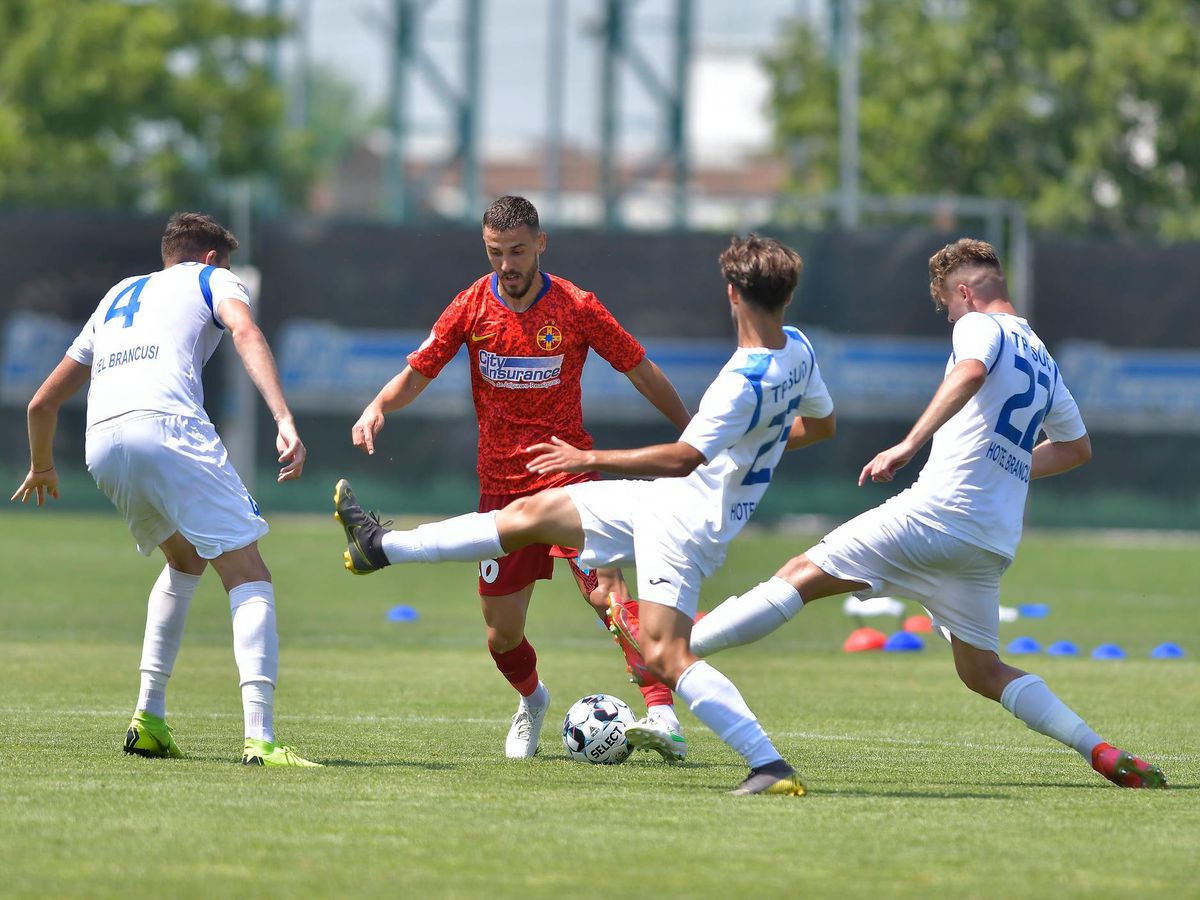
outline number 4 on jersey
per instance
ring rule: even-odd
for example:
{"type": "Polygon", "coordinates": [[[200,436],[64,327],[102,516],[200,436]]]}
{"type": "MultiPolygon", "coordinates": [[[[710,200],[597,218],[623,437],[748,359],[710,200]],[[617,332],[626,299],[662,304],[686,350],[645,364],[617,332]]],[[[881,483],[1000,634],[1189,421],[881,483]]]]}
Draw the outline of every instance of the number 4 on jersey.
{"type": "Polygon", "coordinates": [[[134,316],[140,308],[139,297],[149,277],[149,275],[129,285],[118,294],[106,313],[104,323],[119,316],[124,318],[124,327],[128,328],[132,325],[134,316]],[[128,295],[128,299],[124,306],[120,305],[122,300],[128,295]]]}

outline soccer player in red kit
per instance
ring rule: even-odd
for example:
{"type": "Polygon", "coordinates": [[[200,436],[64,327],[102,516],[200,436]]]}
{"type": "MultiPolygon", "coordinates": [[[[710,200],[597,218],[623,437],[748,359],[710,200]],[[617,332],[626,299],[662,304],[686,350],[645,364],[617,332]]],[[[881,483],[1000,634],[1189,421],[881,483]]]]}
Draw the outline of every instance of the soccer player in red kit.
{"type": "MultiPolygon", "coordinates": [[[[497,199],[483,214],[483,238],[492,271],[458,295],[438,319],[426,341],[408,357],[408,366],[382,389],[352,428],[353,443],[370,454],[386,414],[409,405],[465,344],[468,350],[473,399],[478,422],[478,474],[481,491],[479,512],[501,509],[514,500],[545,489],[597,477],[593,474],[536,475],[527,469],[527,448],[556,436],[577,447],[590,448],[593,440],[583,426],[580,379],[589,349],[595,351],[635,386],[681,432],[691,418],[670,381],[592,293],[540,270],[540,256],[548,244],[535,207],[522,197],[507,196],[497,199]]],[[[554,556],[566,557],[582,594],[608,625],[608,595],[614,594],[624,615],[636,618],[637,608],[618,569],[581,569],[572,549],[535,545],[480,564],[479,589],[489,648],[498,669],[522,696],[505,744],[506,757],[533,757],[549,703],[549,693],[538,677],[536,654],[523,632],[535,580],[552,578],[554,556]]],[[[668,726],[675,743],[663,756],[671,761],[682,759],[687,750],[667,687],[658,683],[642,686],[648,717],[668,726]]],[[[631,673],[640,682],[645,671],[642,659],[626,654],[631,673]]]]}

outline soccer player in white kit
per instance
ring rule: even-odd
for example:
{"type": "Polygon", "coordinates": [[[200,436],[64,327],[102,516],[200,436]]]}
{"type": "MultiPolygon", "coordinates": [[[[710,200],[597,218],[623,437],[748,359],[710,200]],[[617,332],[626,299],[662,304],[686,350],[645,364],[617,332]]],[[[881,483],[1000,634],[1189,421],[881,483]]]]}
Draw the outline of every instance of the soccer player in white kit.
{"type": "MultiPolygon", "coordinates": [[[[557,438],[531,447],[531,472],[604,472],[627,476],[660,476],[652,481],[624,480],[580,483],[549,489],[488,513],[474,513],[404,531],[389,531],[361,508],[345,480],[338,483],[336,508],[347,535],[346,567],[361,574],[394,563],[468,561],[493,558],[537,542],[581,548],[579,563],[592,568],[636,563],[640,606],[640,635],[621,617],[619,605],[610,606],[619,637],[638,648],[652,674],[685,700],[694,714],[746,760],[751,772],[733,794],[804,794],[795,771],[781,757],[734,685],[721,673],[689,652],[689,637],[703,579],[722,565],[728,545],[753,514],[785,449],[803,447],[834,434],[833,404],[822,381],[811,344],[798,329],[782,326],[784,310],[796,286],[801,268],[799,255],[775,241],[754,236],[734,240],[720,258],[739,347],[704,394],[697,412],[677,442],[628,450],[580,450],[557,438]]],[[[671,730],[646,718],[626,730],[631,744],[669,755],[671,730]]]]}
{"type": "Polygon", "coordinates": [[[140,552],[148,557],[157,545],[167,561],[149,596],[138,702],[124,742],[125,752],[151,757],[183,757],[166,720],[166,687],[179,649],[189,605],[205,567],[211,562],[229,595],[244,712],[245,738],[242,762],[247,765],[317,767],[275,740],[273,714],[278,665],[278,642],[272,580],[256,545],[269,528],[232,465],[203,407],[201,371],[227,329],[244,366],[276,419],[281,482],[300,477],[306,455],[282,390],[273,356],[251,313],[249,291],[227,268],[237,238],[211,218],[194,212],[173,215],[162,238],[163,270],[122,280],[107,293],[62,360],[37,391],[28,408],[31,469],[12,499],[59,497],[52,447],[59,408],[90,379],[87,403],[86,463],[97,484],[125,517],[140,552]]]}
{"type": "Polygon", "coordinates": [[[788,561],[775,577],[726,602],[703,618],[692,632],[692,648],[700,657],[759,639],[789,621],[807,602],[848,591],[863,597],[898,595],[918,600],[949,631],[957,673],[969,689],[998,702],[1028,726],[1077,750],[1099,773],[1116,784],[1134,788],[1167,786],[1160,769],[1105,742],[1052,692],[1041,678],[1008,665],[998,658],[999,581],[1017,551],[1030,479],[1060,474],[1091,459],[1090,441],[1075,403],[1046,347],[1010,302],[1001,265],[995,250],[985,242],[964,238],[943,248],[930,259],[931,292],[938,311],[946,311],[953,328],[953,349],[942,384],[904,441],[878,454],[863,468],[858,481],[888,482],[933,437],[931,453],[914,486],[838,528],[804,554],[788,561]]]}

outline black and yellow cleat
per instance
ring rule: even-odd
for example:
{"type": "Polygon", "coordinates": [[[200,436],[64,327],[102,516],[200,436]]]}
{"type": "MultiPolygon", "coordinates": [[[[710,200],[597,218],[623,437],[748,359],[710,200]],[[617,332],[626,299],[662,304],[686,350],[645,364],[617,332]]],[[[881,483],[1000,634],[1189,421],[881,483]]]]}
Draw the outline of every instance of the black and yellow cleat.
{"type": "Polygon", "coordinates": [[[793,796],[805,796],[806,789],[795,770],[782,759],[775,761],[753,769],[739,786],[730,792],[731,795],[742,796],[759,794],[793,796]]]}
{"type": "Polygon", "coordinates": [[[182,758],[184,754],[175,741],[171,729],[163,719],[140,709],[134,715],[127,730],[123,746],[124,753],[154,758],[182,758]]]}
{"type": "Polygon", "coordinates": [[[365,511],[358,502],[348,480],[342,479],[336,483],[334,495],[335,518],[343,527],[348,547],[343,554],[345,568],[355,574],[369,574],[390,564],[382,547],[382,537],[388,530],[385,526],[390,523],[381,523],[376,513],[365,511]]]}

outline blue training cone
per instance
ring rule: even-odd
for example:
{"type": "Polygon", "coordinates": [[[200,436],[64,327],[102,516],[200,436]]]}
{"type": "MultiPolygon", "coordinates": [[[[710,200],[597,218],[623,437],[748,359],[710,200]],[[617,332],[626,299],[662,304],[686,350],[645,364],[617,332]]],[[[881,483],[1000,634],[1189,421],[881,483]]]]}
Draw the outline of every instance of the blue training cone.
{"type": "Polygon", "coordinates": [[[1077,645],[1068,640],[1059,640],[1048,646],[1046,651],[1049,656],[1079,656],[1079,650],[1077,645]]]}
{"type": "Polygon", "coordinates": [[[890,636],[883,646],[884,651],[891,652],[912,652],[922,650],[924,646],[923,640],[917,634],[901,631],[890,636]]]}
{"type": "Polygon", "coordinates": [[[1049,605],[1044,603],[1027,603],[1021,604],[1017,607],[1020,618],[1044,618],[1048,616],[1050,611],[1049,605]]]}
{"type": "Polygon", "coordinates": [[[1107,644],[1101,644],[1092,651],[1091,656],[1094,659],[1107,659],[1111,660],[1118,659],[1122,659],[1126,657],[1126,652],[1118,645],[1109,643],[1107,644]]]}
{"type": "Polygon", "coordinates": [[[420,618],[419,613],[413,607],[405,605],[398,605],[391,608],[387,613],[388,620],[394,622],[406,622],[415,621],[420,618]]]}
{"type": "Polygon", "coordinates": [[[1016,638],[1007,645],[1006,651],[1011,654],[1017,655],[1036,654],[1040,652],[1041,647],[1038,641],[1031,637],[1025,636],[1016,638]]]}
{"type": "Polygon", "coordinates": [[[1152,649],[1150,656],[1155,659],[1178,659],[1185,656],[1185,651],[1177,644],[1170,642],[1165,642],[1152,649]]]}

